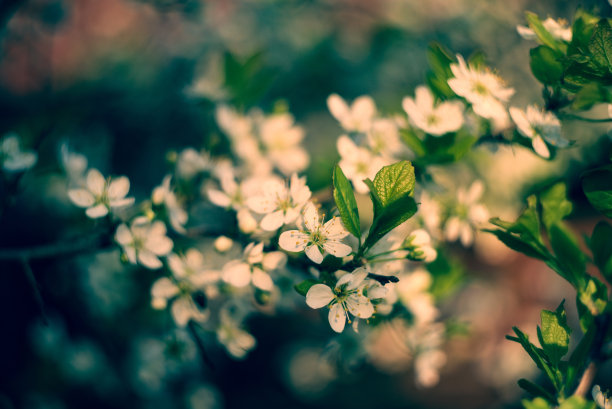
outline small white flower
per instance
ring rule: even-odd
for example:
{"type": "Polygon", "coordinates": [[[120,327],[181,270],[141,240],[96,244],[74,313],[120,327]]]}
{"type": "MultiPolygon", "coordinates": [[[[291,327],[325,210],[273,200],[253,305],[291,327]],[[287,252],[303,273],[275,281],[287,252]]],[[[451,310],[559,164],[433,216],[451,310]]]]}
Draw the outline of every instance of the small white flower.
{"type": "Polygon", "coordinates": [[[154,189],[152,195],[152,203],[159,206],[162,205],[165,207],[170,224],[177,232],[184,233],[185,231],[184,225],[187,223],[188,215],[186,211],[181,206],[174,191],[170,188],[171,175],[168,175],[163,179],[162,184],[154,189]]]}
{"type": "Polygon", "coordinates": [[[148,268],[155,269],[162,267],[162,263],[158,257],[166,255],[172,250],[173,244],[172,240],[166,236],[166,227],[164,223],[160,221],[151,222],[144,217],[139,217],[133,221],[129,227],[125,224],[119,225],[115,235],[115,239],[122,247],[129,261],[133,264],[139,263],[148,268]]]}
{"type": "Polygon", "coordinates": [[[561,136],[561,124],[558,118],[552,113],[544,111],[530,104],[524,111],[515,107],[510,107],[510,114],[512,119],[515,123],[519,132],[524,136],[532,140],[532,145],[535,152],[543,158],[550,158],[550,151],[547,145],[549,144],[553,146],[563,148],[569,146],[569,142],[561,136]]]}
{"type": "Polygon", "coordinates": [[[411,313],[413,317],[415,325],[420,325],[432,322],[436,319],[439,313],[435,305],[433,296],[429,292],[432,282],[431,276],[425,269],[418,269],[408,274],[403,274],[400,278],[399,282],[393,285],[398,298],[411,313]]]}
{"type": "Polygon", "coordinates": [[[33,151],[25,151],[21,150],[19,136],[14,133],[10,133],[5,135],[0,142],[0,163],[4,169],[4,170],[12,172],[18,172],[27,170],[34,166],[37,161],[37,154],[33,151]]]}
{"type": "Polygon", "coordinates": [[[612,409],[612,403],[607,393],[602,392],[600,385],[594,385],[592,389],[592,396],[594,401],[600,409],[612,409]]]}
{"type": "Polygon", "coordinates": [[[71,151],[69,147],[66,143],[62,143],[60,150],[60,158],[62,166],[66,173],[69,180],[80,183],[84,178],[84,174],[87,168],[88,162],[87,158],[84,155],[71,151]]]}
{"type": "Polygon", "coordinates": [[[463,97],[470,102],[475,113],[484,118],[490,119],[495,123],[498,128],[503,127],[507,121],[507,112],[504,104],[514,93],[514,89],[506,87],[501,78],[486,69],[479,69],[469,66],[461,56],[457,54],[458,64],[451,64],[450,67],[455,77],[448,80],[448,84],[453,91],[458,95],[463,97]]]}
{"type": "MultiPolygon", "coordinates": [[[[566,21],[562,20],[556,20],[549,17],[542,22],[543,27],[557,40],[560,40],[568,42],[572,41],[572,30],[566,21]]],[[[527,40],[536,40],[537,37],[534,31],[530,28],[526,26],[518,25],[516,28],[519,35],[523,38],[527,40]]]]}
{"type": "Polygon", "coordinates": [[[392,119],[375,119],[366,135],[368,144],[374,154],[389,158],[394,158],[404,150],[404,146],[401,142],[397,123],[392,119]]]}
{"type": "Polygon", "coordinates": [[[367,193],[369,190],[367,186],[363,181],[365,178],[373,179],[378,171],[388,163],[383,157],[375,155],[367,149],[363,147],[358,147],[348,136],[344,135],[337,140],[337,148],[341,158],[339,165],[348,179],[352,182],[355,189],[358,193],[367,193]]]}
{"type": "Polygon", "coordinates": [[[294,120],[293,116],[287,113],[277,114],[265,118],[259,126],[259,134],[265,148],[267,156],[276,167],[285,175],[290,175],[295,172],[300,172],[307,168],[309,161],[309,156],[305,149],[299,145],[304,137],[304,129],[294,125],[294,120]]]}
{"type": "Polygon", "coordinates": [[[333,289],[324,284],[316,284],[311,287],[306,295],[306,302],[309,307],[316,309],[329,306],[330,310],[328,316],[329,323],[332,329],[339,333],[343,331],[347,318],[350,324],[349,312],[356,317],[364,319],[371,317],[374,312],[374,307],[369,298],[364,295],[365,281],[368,273],[365,268],[358,268],[352,273],[347,273],[341,276],[333,289]]]}
{"type": "Polygon", "coordinates": [[[249,333],[239,327],[239,323],[235,320],[224,310],[220,314],[221,321],[216,333],[218,341],[226,348],[227,352],[235,358],[240,359],[244,358],[248,352],[256,346],[256,339],[249,333]]]}
{"type": "Polygon", "coordinates": [[[434,261],[437,257],[437,252],[431,245],[431,237],[424,229],[419,229],[412,232],[405,241],[405,245],[408,249],[409,258],[423,261],[427,263],[434,261]]]}
{"type": "Polygon", "coordinates": [[[186,148],[179,155],[176,166],[176,171],[178,176],[185,179],[189,179],[201,172],[209,169],[211,165],[209,157],[198,152],[192,148],[186,148]]]}
{"type": "Polygon", "coordinates": [[[260,224],[262,229],[268,231],[275,231],[285,224],[289,224],[295,221],[298,217],[303,206],[311,198],[311,191],[306,185],[306,178],[300,178],[294,173],[291,178],[289,187],[277,181],[272,180],[264,184],[263,189],[263,195],[250,198],[247,202],[247,206],[254,212],[265,215],[260,224]]]}
{"type": "Polygon", "coordinates": [[[279,238],[279,246],[283,249],[290,252],[298,252],[305,251],[306,255],[315,263],[320,264],[323,260],[323,252],[327,252],[337,257],[343,257],[349,255],[352,251],[351,247],[339,241],[349,234],[343,226],[340,218],[336,217],[333,218],[322,225],[316,208],[312,202],[308,202],[304,207],[302,213],[305,226],[305,230],[291,230],[283,232],[279,238]]]}
{"type": "Polygon", "coordinates": [[[90,169],[86,178],[86,188],[68,189],[68,195],[72,202],[77,206],[87,208],[86,215],[91,218],[98,218],[106,216],[112,208],[129,206],[134,202],[134,198],[126,198],[130,186],[129,179],[123,176],[112,179],[106,180],[100,172],[96,169],[90,169]]]}
{"type": "Polygon", "coordinates": [[[468,190],[461,188],[457,190],[457,202],[454,214],[446,222],[444,231],[446,239],[450,241],[454,241],[460,239],[461,243],[466,247],[472,244],[474,240],[474,229],[488,220],[488,212],[485,206],[478,202],[484,190],[484,184],[480,181],[475,181],[468,190]]]}
{"type": "Polygon", "coordinates": [[[435,105],[434,97],[430,90],[425,86],[418,86],[415,92],[415,99],[408,97],[404,98],[402,104],[404,110],[414,125],[425,132],[435,136],[440,136],[450,132],[454,132],[460,129],[464,122],[462,102],[454,101],[443,102],[435,105]]]}
{"type": "Polygon", "coordinates": [[[265,291],[271,291],[274,286],[273,280],[267,272],[281,268],[286,264],[286,254],[278,252],[263,253],[263,243],[256,244],[251,242],[245,249],[241,260],[232,260],[223,266],[222,277],[224,281],[236,287],[241,288],[246,286],[252,283],[255,287],[265,291]]]}
{"type": "Polygon", "coordinates": [[[207,309],[207,296],[214,292],[208,290],[219,280],[219,272],[205,269],[204,259],[201,253],[194,249],[189,249],[183,257],[172,253],[168,257],[168,264],[173,275],[172,279],[165,277],[158,279],[153,285],[151,291],[153,308],[160,309],[166,308],[168,301],[172,300],[171,313],[176,325],[183,327],[191,320],[202,322],[207,320],[209,313],[207,309]]]}
{"type": "Polygon", "coordinates": [[[349,132],[367,132],[370,128],[376,112],[376,107],[372,98],[368,96],[363,96],[356,98],[350,107],[338,94],[331,94],[327,100],[327,105],[330,112],[340,123],[343,129],[349,132]]]}

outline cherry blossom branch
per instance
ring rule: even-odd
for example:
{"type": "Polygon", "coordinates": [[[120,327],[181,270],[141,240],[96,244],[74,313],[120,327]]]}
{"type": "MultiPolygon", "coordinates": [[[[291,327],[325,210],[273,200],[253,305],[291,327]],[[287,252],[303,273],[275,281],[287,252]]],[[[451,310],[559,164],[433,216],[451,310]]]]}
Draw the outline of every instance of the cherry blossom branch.
{"type": "Polygon", "coordinates": [[[215,365],[205,349],[204,344],[198,333],[197,328],[200,325],[191,319],[188,323],[187,328],[190,335],[196,344],[201,357],[204,363],[210,367],[214,369],[215,365]]]}
{"type": "Polygon", "coordinates": [[[37,246],[22,248],[16,248],[0,249],[0,260],[26,260],[46,258],[54,258],[60,256],[69,255],[93,251],[105,248],[109,246],[108,234],[98,234],[84,237],[79,240],[66,241],[37,246]]]}
{"type": "Polygon", "coordinates": [[[594,378],[598,369],[598,364],[602,359],[602,350],[609,327],[611,318],[609,314],[603,314],[603,315],[595,317],[594,324],[596,327],[596,332],[590,349],[591,351],[590,357],[591,361],[581,377],[577,387],[573,395],[585,397],[590,390],[594,378]]]}

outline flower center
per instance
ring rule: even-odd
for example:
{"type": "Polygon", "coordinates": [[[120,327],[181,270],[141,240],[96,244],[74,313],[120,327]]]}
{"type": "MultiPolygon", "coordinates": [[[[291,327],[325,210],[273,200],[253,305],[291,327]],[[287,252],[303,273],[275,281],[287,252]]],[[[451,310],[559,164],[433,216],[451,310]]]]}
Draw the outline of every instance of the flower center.
{"type": "Polygon", "coordinates": [[[310,236],[310,241],[311,241],[313,245],[322,246],[327,240],[327,238],[321,234],[321,233],[317,228],[317,230],[311,233],[310,236]]]}
{"type": "Polygon", "coordinates": [[[485,96],[489,94],[488,89],[482,82],[478,81],[474,84],[473,91],[476,93],[480,95],[485,96]]]}

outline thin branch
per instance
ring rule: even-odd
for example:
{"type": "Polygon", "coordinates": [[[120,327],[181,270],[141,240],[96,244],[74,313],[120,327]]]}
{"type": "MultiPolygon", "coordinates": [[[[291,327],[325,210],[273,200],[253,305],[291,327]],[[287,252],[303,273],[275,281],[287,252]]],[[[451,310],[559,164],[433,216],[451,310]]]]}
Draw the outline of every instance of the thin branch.
{"type": "Polygon", "coordinates": [[[612,118],[590,118],[577,115],[568,113],[558,113],[558,116],[562,119],[578,120],[581,121],[593,123],[605,123],[612,122],[612,118]]]}
{"type": "Polygon", "coordinates": [[[197,328],[198,324],[194,321],[190,320],[187,326],[188,331],[191,336],[196,344],[203,362],[213,370],[215,366],[212,360],[208,354],[206,350],[203,342],[198,333],[197,328]]]}
{"type": "Polygon", "coordinates": [[[590,390],[592,383],[597,371],[597,365],[595,362],[591,362],[583,374],[581,378],[578,386],[573,395],[576,396],[586,397],[586,396],[590,390]]]}
{"type": "Polygon", "coordinates": [[[39,309],[44,325],[48,326],[48,320],[45,312],[44,303],[35,277],[31,267],[29,263],[29,260],[25,258],[21,258],[21,264],[31,288],[37,305],[39,309]]]}

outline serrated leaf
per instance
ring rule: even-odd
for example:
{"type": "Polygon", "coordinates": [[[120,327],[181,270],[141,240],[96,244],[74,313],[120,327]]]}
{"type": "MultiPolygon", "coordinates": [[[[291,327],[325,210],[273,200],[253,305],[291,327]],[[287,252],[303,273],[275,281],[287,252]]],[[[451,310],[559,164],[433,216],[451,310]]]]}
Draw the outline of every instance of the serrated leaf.
{"type": "Polygon", "coordinates": [[[603,313],[607,305],[608,298],[607,293],[607,287],[595,277],[591,277],[588,282],[583,288],[579,289],[578,296],[579,304],[582,304],[592,316],[597,316],[603,313]]]}
{"type": "Polygon", "coordinates": [[[504,231],[487,229],[482,231],[493,234],[508,247],[513,250],[524,254],[530,257],[535,258],[542,260],[548,260],[548,256],[544,253],[538,248],[525,241],[519,237],[504,231]]]}
{"type": "Polygon", "coordinates": [[[567,324],[566,315],[562,302],[556,311],[541,310],[541,327],[538,328],[538,333],[542,347],[553,365],[558,366],[561,359],[568,351],[571,330],[567,324]]]}
{"type": "Polygon", "coordinates": [[[571,213],[573,204],[566,199],[567,195],[565,183],[557,183],[540,194],[540,203],[542,207],[542,220],[545,226],[548,228],[553,224],[563,219],[571,213]]]}
{"type": "Polygon", "coordinates": [[[377,205],[375,205],[375,214],[373,223],[370,229],[364,245],[365,248],[369,248],[379,240],[386,234],[414,215],[417,210],[417,206],[412,196],[406,195],[385,207],[381,207],[377,214],[376,209],[377,205]]]}
{"type": "Polygon", "coordinates": [[[336,165],[333,174],[333,181],[334,189],[333,194],[336,205],[340,214],[341,219],[346,229],[357,238],[361,238],[361,233],[358,209],[353,190],[351,185],[340,167],[336,165]]]}
{"type": "Polygon", "coordinates": [[[409,161],[401,161],[394,164],[382,167],[376,175],[374,179],[373,184],[379,199],[382,206],[385,207],[406,195],[412,194],[415,186],[415,177],[414,168],[409,161]]]}
{"type": "Polygon", "coordinates": [[[593,259],[594,263],[609,283],[612,283],[612,226],[603,220],[595,226],[590,242],[590,246],[593,254],[593,259]]]}
{"type": "Polygon", "coordinates": [[[579,89],[572,104],[572,108],[576,110],[585,110],[590,109],[594,104],[611,102],[611,98],[607,89],[597,82],[591,82],[579,89]]]}
{"type": "Polygon", "coordinates": [[[583,190],[589,201],[593,206],[596,209],[608,217],[612,218],[612,165],[608,165],[586,172],[582,178],[582,184],[583,190]]]}
{"type": "Polygon", "coordinates": [[[559,84],[563,76],[563,65],[560,60],[562,56],[560,53],[547,46],[539,46],[530,50],[530,67],[535,77],[542,83],[548,85],[552,85],[559,84]]]}
{"type": "Polygon", "coordinates": [[[612,30],[607,19],[601,19],[598,23],[591,39],[589,43],[589,49],[592,53],[593,59],[598,65],[609,72],[612,70],[612,30]]]}
{"type": "Polygon", "coordinates": [[[544,371],[550,381],[557,391],[561,385],[556,373],[547,361],[546,356],[543,350],[538,348],[529,341],[529,337],[516,327],[512,327],[513,330],[517,336],[516,339],[511,339],[522,345],[524,349],[536,364],[540,370],[544,371]]]}
{"type": "Polygon", "coordinates": [[[295,285],[294,288],[300,295],[305,296],[308,292],[310,288],[314,285],[320,283],[316,280],[312,279],[308,279],[304,281],[295,285]]]}

